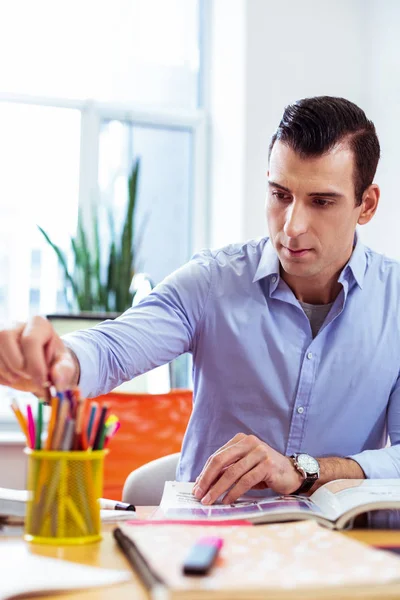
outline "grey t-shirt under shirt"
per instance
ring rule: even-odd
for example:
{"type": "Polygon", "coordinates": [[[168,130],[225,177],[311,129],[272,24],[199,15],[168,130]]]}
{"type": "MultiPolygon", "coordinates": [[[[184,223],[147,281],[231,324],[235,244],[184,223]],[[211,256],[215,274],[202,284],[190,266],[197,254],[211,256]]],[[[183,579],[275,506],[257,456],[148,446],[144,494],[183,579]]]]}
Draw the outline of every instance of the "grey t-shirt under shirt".
{"type": "Polygon", "coordinates": [[[333,303],[326,304],[322,305],[317,305],[309,304],[304,302],[300,302],[300,306],[301,305],[310,322],[313,338],[316,336],[324,322],[326,317],[331,309],[333,303]]]}

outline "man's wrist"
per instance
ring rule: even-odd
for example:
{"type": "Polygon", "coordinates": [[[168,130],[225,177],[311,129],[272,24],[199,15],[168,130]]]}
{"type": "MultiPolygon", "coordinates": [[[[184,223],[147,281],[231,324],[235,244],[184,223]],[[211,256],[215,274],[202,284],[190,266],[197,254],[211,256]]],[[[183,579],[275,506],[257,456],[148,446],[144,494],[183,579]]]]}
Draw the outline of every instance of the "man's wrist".
{"type": "Polygon", "coordinates": [[[287,457],[290,463],[292,472],[293,472],[293,490],[289,493],[294,493],[302,484],[304,481],[304,476],[296,467],[293,460],[289,455],[288,457],[287,457]]]}
{"type": "Polygon", "coordinates": [[[365,479],[366,477],[364,472],[360,465],[352,458],[334,457],[317,458],[320,465],[320,477],[310,491],[311,493],[326,483],[339,479],[365,479]]]}
{"type": "Polygon", "coordinates": [[[72,359],[74,366],[74,372],[72,380],[72,386],[70,387],[74,387],[78,386],[80,379],[80,364],[78,359],[76,355],[71,348],[67,347],[67,349],[72,359]]]}

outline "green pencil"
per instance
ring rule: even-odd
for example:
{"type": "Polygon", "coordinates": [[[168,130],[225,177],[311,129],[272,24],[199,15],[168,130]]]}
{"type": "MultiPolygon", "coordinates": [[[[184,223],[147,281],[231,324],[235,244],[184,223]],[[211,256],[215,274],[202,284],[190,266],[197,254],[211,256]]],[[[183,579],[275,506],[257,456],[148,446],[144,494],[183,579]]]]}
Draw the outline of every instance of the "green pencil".
{"type": "Polygon", "coordinates": [[[37,422],[36,425],[36,432],[35,449],[40,451],[41,447],[41,438],[43,423],[43,404],[41,400],[38,400],[37,422]]]}
{"type": "Polygon", "coordinates": [[[107,430],[107,428],[105,424],[104,423],[98,446],[97,450],[103,450],[104,448],[104,444],[106,436],[107,430]]]}

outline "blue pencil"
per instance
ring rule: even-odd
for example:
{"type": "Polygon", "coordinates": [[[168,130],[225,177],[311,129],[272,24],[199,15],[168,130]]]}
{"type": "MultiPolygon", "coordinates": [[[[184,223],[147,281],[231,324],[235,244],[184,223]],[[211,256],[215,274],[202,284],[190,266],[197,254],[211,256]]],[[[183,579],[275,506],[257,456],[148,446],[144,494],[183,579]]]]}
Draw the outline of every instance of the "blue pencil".
{"type": "Polygon", "coordinates": [[[90,445],[90,443],[91,435],[95,418],[96,412],[97,412],[98,404],[95,402],[91,402],[91,407],[89,416],[89,420],[87,428],[87,438],[90,445]]]}

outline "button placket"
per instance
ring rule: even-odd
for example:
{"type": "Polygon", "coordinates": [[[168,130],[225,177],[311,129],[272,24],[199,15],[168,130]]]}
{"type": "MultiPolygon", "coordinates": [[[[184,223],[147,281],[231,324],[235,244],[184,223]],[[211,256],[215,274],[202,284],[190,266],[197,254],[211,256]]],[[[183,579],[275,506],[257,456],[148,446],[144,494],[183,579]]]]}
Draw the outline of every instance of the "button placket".
{"type": "Polygon", "coordinates": [[[318,362],[316,352],[306,351],[303,360],[300,373],[299,385],[295,399],[294,408],[291,421],[286,450],[287,455],[301,451],[302,443],[304,436],[304,431],[307,419],[307,410],[314,385],[316,369],[318,362]]]}

